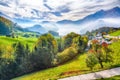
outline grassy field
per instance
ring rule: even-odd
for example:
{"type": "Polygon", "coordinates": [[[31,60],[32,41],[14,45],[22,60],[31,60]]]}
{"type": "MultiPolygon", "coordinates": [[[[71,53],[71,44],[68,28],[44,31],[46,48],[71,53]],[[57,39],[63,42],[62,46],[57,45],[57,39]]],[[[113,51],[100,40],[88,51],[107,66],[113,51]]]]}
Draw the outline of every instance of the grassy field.
{"type": "Polygon", "coordinates": [[[8,46],[12,45],[12,44],[20,41],[21,42],[24,44],[28,44],[30,47],[30,48],[34,45],[37,40],[37,38],[26,38],[24,37],[12,38],[4,36],[0,36],[0,45],[4,45],[6,46],[10,45],[8,46]]]}
{"type": "Polygon", "coordinates": [[[120,36],[120,30],[116,31],[110,34],[112,36],[120,36]]]}

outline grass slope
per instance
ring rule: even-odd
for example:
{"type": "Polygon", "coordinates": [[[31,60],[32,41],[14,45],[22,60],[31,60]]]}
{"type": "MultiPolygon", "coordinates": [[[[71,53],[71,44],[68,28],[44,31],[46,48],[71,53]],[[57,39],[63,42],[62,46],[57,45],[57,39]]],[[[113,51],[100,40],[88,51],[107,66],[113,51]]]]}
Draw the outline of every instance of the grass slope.
{"type": "MultiPolygon", "coordinates": [[[[85,52],[84,54],[80,54],[72,60],[62,65],[56,67],[43,70],[29,74],[27,74],[23,76],[12,79],[14,80],[41,80],[56,79],[69,76],[78,75],[80,74],[92,72],[91,70],[86,67],[85,60],[87,54],[85,52]]],[[[96,71],[102,70],[107,69],[118,66],[120,66],[120,53],[119,55],[120,49],[120,41],[116,42],[109,46],[113,51],[113,53],[112,53],[114,60],[113,58],[113,62],[112,64],[108,63],[104,64],[104,68],[102,69],[101,69],[99,65],[96,65],[93,71],[93,72],[96,71]]]]}
{"type": "Polygon", "coordinates": [[[120,36],[120,30],[116,31],[110,34],[112,36],[120,36]]]}
{"type": "Polygon", "coordinates": [[[0,45],[9,46],[7,45],[11,46],[12,44],[20,41],[21,42],[24,44],[28,44],[30,47],[31,49],[32,47],[35,43],[37,40],[37,38],[26,38],[22,37],[16,38],[12,38],[4,36],[0,36],[0,45]]]}
{"type": "Polygon", "coordinates": [[[13,79],[14,80],[41,80],[52,79],[59,78],[65,76],[68,76],[69,72],[68,75],[67,72],[77,71],[81,70],[81,72],[80,73],[84,71],[84,70],[88,70],[85,65],[84,61],[86,56],[86,54],[82,54],[84,55],[80,55],[76,57],[76,58],[71,61],[66,63],[66,64],[58,66],[58,67],[51,68],[44,70],[40,70],[42,71],[37,72],[27,75],[13,79]],[[66,72],[66,74],[66,75],[64,75],[65,73],[62,72],[66,72]]]}

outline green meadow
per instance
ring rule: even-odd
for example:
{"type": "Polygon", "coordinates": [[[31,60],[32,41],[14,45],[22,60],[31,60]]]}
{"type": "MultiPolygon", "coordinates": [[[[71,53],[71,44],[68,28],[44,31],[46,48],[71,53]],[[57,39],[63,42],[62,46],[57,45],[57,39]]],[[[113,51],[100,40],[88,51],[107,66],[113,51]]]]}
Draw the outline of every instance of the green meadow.
{"type": "Polygon", "coordinates": [[[112,36],[120,36],[120,30],[116,31],[110,34],[112,36]]]}
{"type": "Polygon", "coordinates": [[[31,38],[33,37],[29,38],[22,37],[14,38],[4,36],[0,36],[0,45],[10,46],[15,43],[18,42],[20,42],[25,45],[26,44],[27,44],[31,47],[29,48],[32,48],[37,40],[37,38],[31,38]]]}

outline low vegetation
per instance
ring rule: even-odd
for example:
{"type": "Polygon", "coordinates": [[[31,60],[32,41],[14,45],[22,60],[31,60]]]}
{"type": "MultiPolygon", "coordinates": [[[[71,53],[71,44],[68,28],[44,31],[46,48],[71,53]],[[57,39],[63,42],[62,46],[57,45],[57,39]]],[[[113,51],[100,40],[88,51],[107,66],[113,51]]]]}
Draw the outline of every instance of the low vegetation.
{"type": "Polygon", "coordinates": [[[109,45],[105,43],[99,44],[98,45],[97,41],[93,41],[93,42],[90,49],[91,53],[85,52],[85,50],[87,46],[88,39],[86,36],[82,36],[73,32],[61,38],[54,38],[51,34],[47,34],[41,35],[36,41],[36,38],[22,38],[24,37],[13,38],[2,36],[0,38],[1,42],[0,47],[0,63],[1,61],[0,70],[0,79],[2,80],[11,79],[15,77],[19,76],[36,71],[40,70],[40,72],[36,72],[31,74],[16,78],[13,80],[27,80],[36,79],[34,80],[41,79],[41,80],[48,79],[56,79],[68,76],[76,75],[85,73],[97,71],[106,69],[118,66],[120,66],[119,54],[120,50],[120,49],[118,49],[120,46],[120,42],[119,40],[115,40],[115,42],[109,45]],[[93,55],[88,55],[91,54],[93,55]],[[93,62],[94,59],[94,64],[93,62]]]}
{"type": "MultiPolygon", "coordinates": [[[[35,79],[33,80],[41,79],[39,80],[52,79],[61,78],[63,77],[76,75],[80,74],[87,73],[91,72],[91,70],[86,66],[86,62],[87,54],[85,53],[81,54],[77,55],[79,56],[74,57],[74,59],[68,62],[63,65],[60,65],[56,67],[47,69],[40,71],[30,74],[26,75],[13,79],[14,80],[30,80],[35,79]]],[[[93,69],[92,72],[102,70],[107,69],[114,67],[120,66],[120,61],[119,57],[120,59],[120,53],[119,55],[120,49],[118,49],[120,46],[120,41],[113,43],[112,44],[108,46],[113,52],[112,51],[113,61],[112,63],[103,63],[104,67],[105,68],[101,68],[99,64],[95,65],[93,69]]]]}
{"type": "Polygon", "coordinates": [[[4,43],[1,43],[0,47],[1,54],[0,58],[1,63],[0,68],[0,78],[1,80],[10,79],[14,77],[18,76],[35,71],[36,71],[52,67],[57,66],[64,63],[69,60],[73,58],[79,53],[80,53],[85,50],[85,48],[87,44],[87,38],[85,37],[83,37],[78,34],[72,32],[64,37],[61,38],[63,39],[57,40],[60,38],[54,38],[51,34],[47,34],[41,35],[35,43],[34,44],[34,39],[33,41],[28,38],[23,38],[19,37],[19,38],[2,37],[1,36],[1,41],[4,43]],[[13,58],[7,58],[5,55],[13,56],[13,58]],[[12,48],[9,48],[11,49],[5,48],[2,47],[7,47],[8,45],[12,48]],[[69,42],[69,44],[67,43],[65,42],[69,42]],[[4,46],[1,45],[3,44],[4,46]],[[7,68],[10,67],[12,68],[7,68]],[[7,42],[8,40],[8,44],[7,42]],[[8,50],[5,50],[6,49],[8,50]],[[12,74],[13,73],[15,74],[12,74]]]}

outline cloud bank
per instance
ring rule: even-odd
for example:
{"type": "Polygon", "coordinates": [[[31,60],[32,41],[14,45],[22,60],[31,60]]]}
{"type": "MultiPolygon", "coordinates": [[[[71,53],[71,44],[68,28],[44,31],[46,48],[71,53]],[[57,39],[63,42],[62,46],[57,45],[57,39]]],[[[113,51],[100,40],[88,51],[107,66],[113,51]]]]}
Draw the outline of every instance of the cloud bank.
{"type": "Polygon", "coordinates": [[[59,25],[61,24],[57,25],[59,29],[58,28],[58,32],[61,34],[59,35],[65,35],[71,32],[74,32],[79,34],[83,34],[87,32],[87,31],[91,31],[102,27],[118,27],[116,28],[120,27],[120,23],[118,22],[120,22],[120,18],[101,18],[103,19],[99,19],[94,21],[95,20],[81,24],[76,24],[78,25],[74,24],[69,24],[59,25]],[[63,27],[65,28],[60,28],[63,27]]]}
{"type": "Polygon", "coordinates": [[[34,22],[50,21],[55,22],[63,20],[74,20],[72,21],[76,20],[81,19],[88,15],[92,14],[102,9],[105,10],[107,10],[117,6],[120,6],[120,0],[108,0],[110,1],[106,0],[1,0],[0,3],[0,12],[1,12],[6,15],[7,15],[13,19],[14,20],[19,22],[19,19],[23,20],[24,19],[29,19],[33,21],[34,22]]]}

